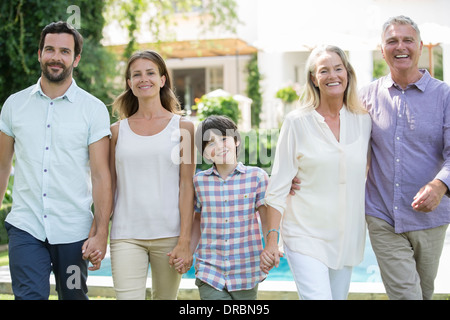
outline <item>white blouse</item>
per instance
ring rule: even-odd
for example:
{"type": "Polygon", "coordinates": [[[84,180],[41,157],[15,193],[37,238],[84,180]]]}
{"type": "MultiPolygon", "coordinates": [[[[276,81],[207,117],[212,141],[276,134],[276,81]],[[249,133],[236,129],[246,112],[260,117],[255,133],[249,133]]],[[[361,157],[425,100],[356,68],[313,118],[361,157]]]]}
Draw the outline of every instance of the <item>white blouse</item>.
{"type": "Polygon", "coordinates": [[[266,193],[266,203],[279,211],[282,215],[281,232],[284,243],[289,249],[317,259],[333,269],[339,269],[345,266],[355,266],[362,261],[365,243],[365,223],[364,200],[367,157],[371,128],[371,119],[369,114],[353,114],[344,106],[340,112],[340,141],[337,140],[321,115],[313,109],[299,109],[288,114],[281,129],[271,175],[266,193]],[[296,175],[301,181],[300,190],[296,191],[294,196],[288,196],[292,180],[296,175]]]}

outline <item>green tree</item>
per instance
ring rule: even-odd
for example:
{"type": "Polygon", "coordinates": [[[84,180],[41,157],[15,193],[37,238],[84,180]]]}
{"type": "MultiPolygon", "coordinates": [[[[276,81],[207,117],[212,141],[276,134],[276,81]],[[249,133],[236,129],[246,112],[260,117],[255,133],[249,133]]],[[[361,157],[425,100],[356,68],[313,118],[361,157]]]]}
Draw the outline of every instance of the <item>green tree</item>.
{"type": "Polygon", "coordinates": [[[137,39],[137,35],[141,30],[141,21],[144,11],[148,16],[148,20],[144,22],[143,28],[147,28],[157,41],[157,43],[163,41],[160,39],[173,39],[174,36],[170,29],[174,24],[173,16],[177,13],[183,14],[194,10],[199,13],[201,31],[212,30],[226,30],[234,32],[239,21],[236,10],[237,6],[235,0],[211,0],[207,1],[195,0],[125,0],[107,0],[107,13],[108,19],[115,19],[121,22],[121,25],[127,29],[129,40],[122,57],[127,58],[138,49],[137,39]]]}
{"type": "Polygon", "coordinates": [[[262,80],[262,76],[259,71],[258,64],[257,54],[254,54],[251,59],[247,65],[247,70],[248,74],[247,83],[246,93],[249,98],[252,99],[251,112],[251,123],[252,127],[258,128],[260,124],[260,116],[262,105],[262,95],[260,85],[260,81],[262,80]]]}
{"type": "Polygon", "coordinates": [[[377,79],[386,75],[389,73],[389,69],[387,64],[384,59],[377,59],[373,61],[373,78],[376,79],[377,79]]]}
{"type": "Polygon", "coordinates": [[[84,38],[84,46],[80,66],[75,69],[74,76],[79,86],[93,94],[106,103],[111,103],[112,84],[111,80],[115,64],[114,59],[100,43],[103,27],[105,23],[102,13],[104,6],[104,0],[74,0],[69,2],[62,0],[45,1],[33,0],[3,0],[0,4],[0,103],[1,106],[8,96],[29,86],[36,82],[41,72],[37,54],[41,30],[49,23],[56,21],[79,22],[80,32],[84,38]],[[74,12],[68,9],[72,5],[79,9],[79,16],[74,17],[74,12]]]}

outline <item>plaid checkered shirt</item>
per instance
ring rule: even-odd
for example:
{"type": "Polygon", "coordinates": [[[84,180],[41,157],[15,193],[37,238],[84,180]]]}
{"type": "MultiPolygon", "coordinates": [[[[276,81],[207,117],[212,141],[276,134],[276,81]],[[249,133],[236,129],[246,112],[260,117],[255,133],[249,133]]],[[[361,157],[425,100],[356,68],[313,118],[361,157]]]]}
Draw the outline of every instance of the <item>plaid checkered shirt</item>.
{"type": "Polygon", "coordinates": [[[264,280],[266,276],[260,269],[260,254],[263,248],[257,208],[264,204],[264,198],[269,176],[265,171],[257,167],[245,166],[239,162],[234,171],[224,180],[222,179],[214,166],[207,170],[197,173],[194,178],[195,196],[195,212],[201,213],[201,237],[195,255],[196,260],[195,267],[197,278],[217,289],[222,290],[226,287],[227,291],[248,290],[254,288],[258,283],[264,280]]]}

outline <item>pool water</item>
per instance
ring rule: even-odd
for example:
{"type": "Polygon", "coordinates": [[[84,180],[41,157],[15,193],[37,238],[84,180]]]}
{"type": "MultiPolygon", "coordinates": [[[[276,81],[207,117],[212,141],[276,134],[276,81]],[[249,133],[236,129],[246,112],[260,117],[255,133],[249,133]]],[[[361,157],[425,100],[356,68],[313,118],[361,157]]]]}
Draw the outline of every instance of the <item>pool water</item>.
{"type": "MultiPolygon", "coordinates": [[[[353,268],[352,278],[351,282],[381,282],[378,265],[368,237],[367,236],[364,257],[363,261],[357,266],[353,268]]],[[[279,267],[271,270],[266,280],[267,281],[293,281],[293,277],[286,258],[281,258],[279,267]]],[[[103,261],[100,269],[96,271],[89,271],[89,275],[96,276],[112,276],[111,267],[111,263],[109,257],[106,257],[103,261]]],[[[183,275],[183,278],[191,279],[195,279],[195,270],[193,266],[187,273],[183,275]]],[[[150,271],[148,276],[151,276],[150,271]]]]}

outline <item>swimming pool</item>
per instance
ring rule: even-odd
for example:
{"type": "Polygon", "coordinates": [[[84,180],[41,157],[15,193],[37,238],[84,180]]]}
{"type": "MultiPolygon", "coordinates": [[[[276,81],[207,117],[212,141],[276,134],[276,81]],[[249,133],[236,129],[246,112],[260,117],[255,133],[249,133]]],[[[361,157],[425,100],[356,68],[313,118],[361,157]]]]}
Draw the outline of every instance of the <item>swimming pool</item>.
{"type": "MultiPolygon", "coordinates": [[[[381,282],[378,265],[368,237],[367,236],[364,257],[363,261],[358,266],[354,267],[352,275],[352,282],[381,282]]],[[[271,270],[266,280],[267,281],[293,281],[293,277],[286,258],[281,258],[279,267],[271,270]]],[[[102,262],[101,268],[96,271],[89,271],[89,275],[94,276],[112,276],[110,257],[108,255],[102,262]]],[[[195,279],[195,271],[193,266],[187,273],[183,275],[183,278],[190,279],[195,279]]],[[[152,275],[149,271],[149,277],[152,275]]]]}

